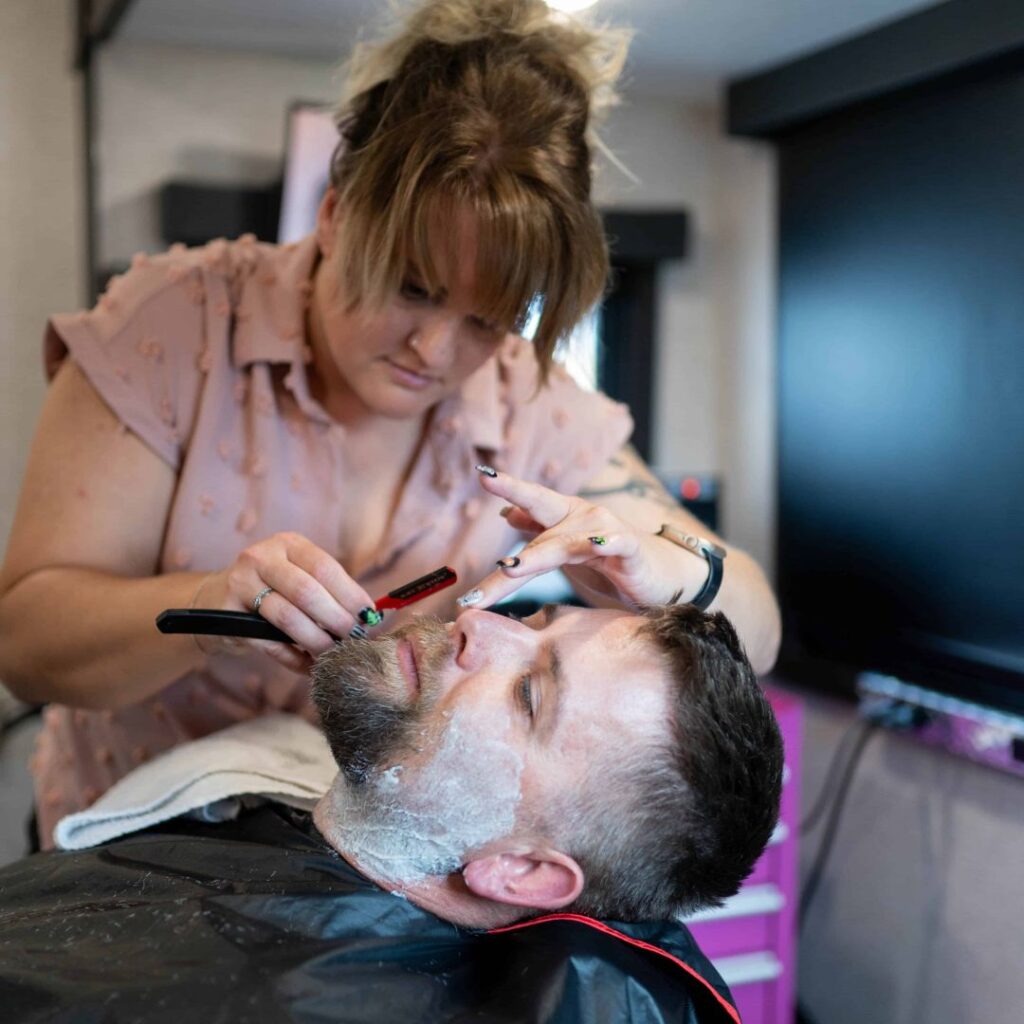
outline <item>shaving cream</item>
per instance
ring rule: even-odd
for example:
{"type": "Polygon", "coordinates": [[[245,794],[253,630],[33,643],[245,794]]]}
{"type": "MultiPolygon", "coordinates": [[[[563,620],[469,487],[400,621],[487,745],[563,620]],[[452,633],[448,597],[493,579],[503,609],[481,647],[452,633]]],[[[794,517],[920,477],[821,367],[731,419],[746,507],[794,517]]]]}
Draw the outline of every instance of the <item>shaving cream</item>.
{"type": "MultiPolygon", "coordinates": [[[[489,718],[486,734],[464,708],[456,708],[444,721],[435,753],[424,766],[407,766],[397,761],[369,774],[365,781],[355,786],[340,773],[329,795],[330,821],[326,837],[372,877],[405,886],[433,876],[444,876],[462,868],[468,852],[511,833],[514,826],[516,808],[521,798],[522,759],[503,739],[513,724],[507,714],[502,722],[489,718]]],[[[430,747],[423,730],[423,745],[430,747]]]]}

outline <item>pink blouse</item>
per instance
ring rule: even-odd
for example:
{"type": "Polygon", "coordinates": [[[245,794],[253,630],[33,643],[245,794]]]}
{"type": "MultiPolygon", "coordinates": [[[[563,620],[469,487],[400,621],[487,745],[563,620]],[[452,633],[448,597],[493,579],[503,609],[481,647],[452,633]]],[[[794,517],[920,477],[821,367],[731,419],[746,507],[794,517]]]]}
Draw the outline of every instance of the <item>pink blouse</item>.
{"type": "MultiPolygon", "coordinates": [[[[252,541],[279,531],[297,531],[327,551],[337,551],[342,525],[346,451],[345,432],[310,395],[306,370],[310,355],[303,328],[317,251],[314,237],[279,248],[245,236],[233,243],[220,239],[196,250],[177,246],[161,256],[136,255],[130,271],[114,281],[92,311],[51,317],[44,338],[46,369],[50,379],[69,352],[118,419],[178,473],[178,483],[166,522],[159,572],[221,569],[252,541]]],[[[455,600],[521,539],[497,513],[502,503],[482,491],[473,465],[481,461],[572,494],[626,442],[633,425],[625,406],[580,388],[559,368],[536,395],[537,366],[531,343],[510,335],[494,357],[439,406],[376,559],[358,581],[375,597],[445,563],[459,571],[460,583],[406,612],[453,617],[455,600]]],[[[304,678],[255,653],[211,657],[203,669],[185,675],[150,700],[115,711],[94,711],[51,705],[46,712],[33,763],[41,841],[52,846],[52,829],[60,817],[86,807],[133,767],[171,747],[273,709],[314,717],[304,678]]],[[[387,625],[401,623],[403,613],[388,613],[387,625]]]]}

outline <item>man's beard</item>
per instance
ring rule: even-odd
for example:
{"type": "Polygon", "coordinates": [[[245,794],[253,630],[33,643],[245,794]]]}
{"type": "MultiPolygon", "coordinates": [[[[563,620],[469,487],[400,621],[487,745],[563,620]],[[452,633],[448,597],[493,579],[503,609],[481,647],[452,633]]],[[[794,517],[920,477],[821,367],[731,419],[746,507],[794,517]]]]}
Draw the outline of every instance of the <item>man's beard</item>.
{"type": "Polygon", "coordinates": [[[321,714],[324,732],[342,772],[326,797],[320,824],[330,843],[379,884],[406,885],[459,870],[467,853],[513,831],[521,795],[522,758],[506,739],[513,723],[506,710],[491,710],[482,729],[482,712],[456,702],[437,713],[442,667],[451,665],[454,649],[444,625],[437,619],[419,619],[381,640],[345,642],[319,658],[313,670],[313,699],[321,714]],[[415,637],[420,693],[412,701],[398,662],[398,646],[405,637],[415,637]]]}
{"type": "Polygon", "coordinates": [[[398,753],[412,746],[412,735],[437,698],[437,671],[452,657],[453,647],[445,625],[437,618],[421,617],[383,637],[370,640],[350,639],[337,645],[318,659],[312,671],[312,699],[319,712],[323,730],[338,765],[349,782],[358,785],[398,753]],[[402,640],[416,638],[420,691],[416,700],[403,702],[396,697],[407,687],[399,665],[398,648],[402,640]]]}

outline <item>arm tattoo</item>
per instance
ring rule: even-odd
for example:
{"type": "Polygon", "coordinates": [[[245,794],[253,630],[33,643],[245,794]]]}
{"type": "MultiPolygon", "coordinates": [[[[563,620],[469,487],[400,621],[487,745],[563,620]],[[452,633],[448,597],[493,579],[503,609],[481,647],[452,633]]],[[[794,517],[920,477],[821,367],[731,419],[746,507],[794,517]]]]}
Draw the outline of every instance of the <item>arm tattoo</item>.
{"type": "Polygon", "coordinates": [[[678,503],[666,491],[660,482],[647,468],[640,456],[632,445],[627,444],[618,454],[609,460],[609,464],[632,473],[623,483],[604,488],[585,488],[577,492],[579,497],[590,500],[617,494],[623,494],[653,502],[665,508],[678,509],[678,503]]]}
{"type": "Polygon", "coordinates": [[[666,508],[678,508],[677,503],[666,493],[659,483],[639,477],[633,476],[621,484],[613,487],[594,489],[582,489],[578,492],[578,496],[590,500],[617,494],[625,494],[645,500],[652,501],[666,508]]]}

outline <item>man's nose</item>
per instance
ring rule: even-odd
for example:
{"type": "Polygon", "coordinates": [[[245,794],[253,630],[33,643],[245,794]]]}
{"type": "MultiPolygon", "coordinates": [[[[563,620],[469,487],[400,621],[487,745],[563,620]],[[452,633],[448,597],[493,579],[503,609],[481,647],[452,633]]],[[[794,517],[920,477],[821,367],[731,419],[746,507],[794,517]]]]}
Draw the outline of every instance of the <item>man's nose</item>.
{"type": "Polygon", "coordinates": [[[455,646],[457,665],[465,671],[474,671],[489,663],[495,663],[507,656],[523,656],[534,632],[515,620],[505,616],[483,610],[467,609],[459,614],[455,621],[455,627],[452,639],[455,646]]]}

